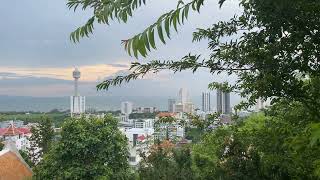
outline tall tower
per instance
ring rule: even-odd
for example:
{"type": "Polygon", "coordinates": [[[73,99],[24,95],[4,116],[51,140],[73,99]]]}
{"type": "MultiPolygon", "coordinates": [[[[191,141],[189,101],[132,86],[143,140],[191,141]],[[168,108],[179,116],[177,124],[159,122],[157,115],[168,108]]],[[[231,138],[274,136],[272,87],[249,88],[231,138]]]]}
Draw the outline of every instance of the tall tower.
{"type": "Polygon", "coordinates": [[[223,106],[222,110],[223,114],[229,114],[231,113],[230,98],[230,92],[224,92],[223,95],[223,106]]]}
{"type": "Polygon", "coordinates": [[[74,85],[74,96],[79,96],[78,91],[78,79],[80,78],[81,74],[79,70],[77,69],[79,68],[75,68],[74,72],[73,70],[74,85]]]}
{"type": "Polygon", "coordinates": [[[126,115],[130,115],[132,112],[133,108],[133,104],[132,103],[127,101],[128,102],[122,102],[121,105],[121,113],[126,115]]]}
{"type": "Polygon", "coordinates": [[[74,79],[74,95],[70,97],[70,110],[71,116],[76,115],[81,115],[79,114],[85,113],[85,96],[80,96],[78,90],[78,79],[79,81],[81,74],[80,72],[76,67],[72,74],[74,79]]]}
{"type": "Polygon", "coordinates": [[[179,103],[185,104],[186,103],[190,101],[189,94],[187,90],[188,89],[182,88],[179,90],[179,103]]]}
{"type": "Polygon", "coordinates": [[[222,113],[222,91],[219,89],[217,89],[217,111],[218,113],[222,113]]]}
{"type": "Polygon", "coordinates": [[[210,112],[211,110],[211,104],[210,93],[208,92],[203,92],[202,95],[202,111],[205,112],[210,112]]]}

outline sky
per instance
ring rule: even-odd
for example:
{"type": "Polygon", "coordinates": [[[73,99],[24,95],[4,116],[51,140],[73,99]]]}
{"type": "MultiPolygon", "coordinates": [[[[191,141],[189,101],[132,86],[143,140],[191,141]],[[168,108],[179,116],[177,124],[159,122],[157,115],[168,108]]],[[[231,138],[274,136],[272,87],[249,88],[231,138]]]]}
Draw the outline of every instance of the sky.
{"type": "Polygon", "coordinates": [[[92,11],[80,11],[73,12],[66,7],[66,0],[30,0],[26,1],[16,0],[2,1],[0,8],[1,25],[0,32],[0,95],[13,96],[56,97],[71,95],[73,90],[72,77],[72,72],[75,66],[81,71],[80,85],[79,87],[81,95],[90,96],[104,95],[109,96],[154,96],[173,97],[178,94],[179,88],[183,87],[187,88],[192,96],[200,95],[204,91],[208,91],[207,84],[213,81],[234,81],[235,77],[228,77],[224,75],[216,76],[202,70],[195,74],[188,72],[174,74],[167,71],[156,74],[151,74],[142,79],[137,80],[121,86],[112,88],[108,91],[97,92],[95,86],[103,79],[126,73],[131,61],[147,62],[154,59],[161,60],[177,60],[189,53],[208,55],[207,42],[192,43],[192,34],[198,27],[205,28],[220,20],[226,20],[241,11],[237,0],[229,0],[220,10],[217,0],[206,1],[206,6],[202,9],[200,14],[195,12],[190,15],[188,21],[180,27],[178,33],[172,32],[172,37],[165,46],[157,42],[157,50],[150,53],[148,57],[136,59],[128,55],[121,44],[121,39],[127,39],[142,31],[163,13],[176,7],[177,1],[167,0],[155,0],[147,1],[147,5],[137,10],[127,24],[112,22],[110,26],[95,24],[94,34],[87,38],[82,39],[80,43],[74,44],[69,39],[69,34],[78,27],[86,22],[92,11]]]}

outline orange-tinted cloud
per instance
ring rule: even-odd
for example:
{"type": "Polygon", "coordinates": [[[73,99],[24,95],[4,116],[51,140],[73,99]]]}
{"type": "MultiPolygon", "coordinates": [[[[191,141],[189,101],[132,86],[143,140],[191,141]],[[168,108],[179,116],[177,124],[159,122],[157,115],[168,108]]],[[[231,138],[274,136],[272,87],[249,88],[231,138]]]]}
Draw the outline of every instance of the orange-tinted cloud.
{"type": "MultiPolygon", "coordinates": [[[[62,68],[58,67],[4,67],[0,67],[0,72],[7,72],[14,73],[19,76],[43,77],[44,77],[57,79],[70,80],[74,79],[73,78],[72,75],[73,67],[62,68]]],[[[91,65],[81,66],[77,68],[81,71],[81,76],[80,80],[83,81],[95,81],[99,78],[103,78],[109,76],[110,76],[120,71],[129,69],[127,64],[99,64],[95,65],[91,65]]]]}

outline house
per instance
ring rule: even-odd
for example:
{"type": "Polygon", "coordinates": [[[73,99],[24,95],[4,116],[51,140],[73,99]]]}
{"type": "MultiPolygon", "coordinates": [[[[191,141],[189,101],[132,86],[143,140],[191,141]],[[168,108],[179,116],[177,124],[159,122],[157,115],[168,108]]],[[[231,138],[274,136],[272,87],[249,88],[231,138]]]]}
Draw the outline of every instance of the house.
{"type": "Polygon", "coordinates": [[[16,147],[14,142],[9,140],[10,141],[5,141],[5,145],[2,151],[0,151],[0,180],[22,180],[31,179],[32,175],[32,171],[28,164],[26,163],[19,153],[17,148],[16,147]]]}
{"type": "Polygon", "coordinates": [[[32,136],[31,135],[31,132],[29,128],[24,128],[22,127],[18,128],[14,125],[13,121],[7,128],[0,128],[0,141],[1,139],[5,141],[8,140],[15,142],[17,150],[27,150],[27,147],[29,147],[29,142],[28,137],[32,136]]]}

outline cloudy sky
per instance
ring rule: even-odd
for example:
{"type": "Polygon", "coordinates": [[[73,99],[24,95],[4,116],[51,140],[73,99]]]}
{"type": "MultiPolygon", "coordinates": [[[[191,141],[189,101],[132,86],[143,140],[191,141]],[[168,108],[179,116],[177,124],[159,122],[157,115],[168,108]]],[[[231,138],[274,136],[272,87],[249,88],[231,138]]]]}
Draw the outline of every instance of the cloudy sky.
{"type": "MultiPolygon", "coordinates": [[[[95,85],[102,79],[126,72],[129,63],[135,59],[126,54],[121,44],[121,39],[126,39],[138,33],[152,23],[163,13],[176,6],[177,1],[169,0],[152,0],[145,6],[134,13],[134,18],[129,20],[128,24],[121,24],[113,21],[110,26],[96,24],[93,36],[83,39],[77,45],[69,41],[69,33],[85,22],[90,16],[90,11],[86,12],[81,11],[77,12],[70,11],[66,6],[66,0],[30,0],[26,1],[16,0],[2,1],[0,8],[1,25],[0,32],[0,95],[19,96],[38,96],[42,97],[69,96],[72,92],[72,78],[71,74],[74,67],[78,67],[82,73],[80,88],[80,93],[87,96],[104,95],[150,96],[169,96],[176,95],[180,87],[186,87],[192,96],[207,90],[207,83],[217,80],[221,81],[233,79],[225,76],[213,76],[204,71],[194,74],[187,72],[176,74],[168,72],[149,75],[145,79],[141,79],[122,86],[113,88],[106,92],[96,92],[95,85]]],[[[177,59],[191,52],[207,55],[206,42],[196,43],[191,43],[192,33],[197,27],[207,27],[219,20],[224,20],[228,19],[240,11],[236,0],[231,0],[219,10],[217,0],[210,0],[202,10],[201,14],[193,13],[186,24],[181,27],[178,34],[174,33],[172,39],[165,45],[158,44],[158,50],[153,52],[146,58],[137,59],[143,63],[151,59],[170,60],[177,59]]]]}

